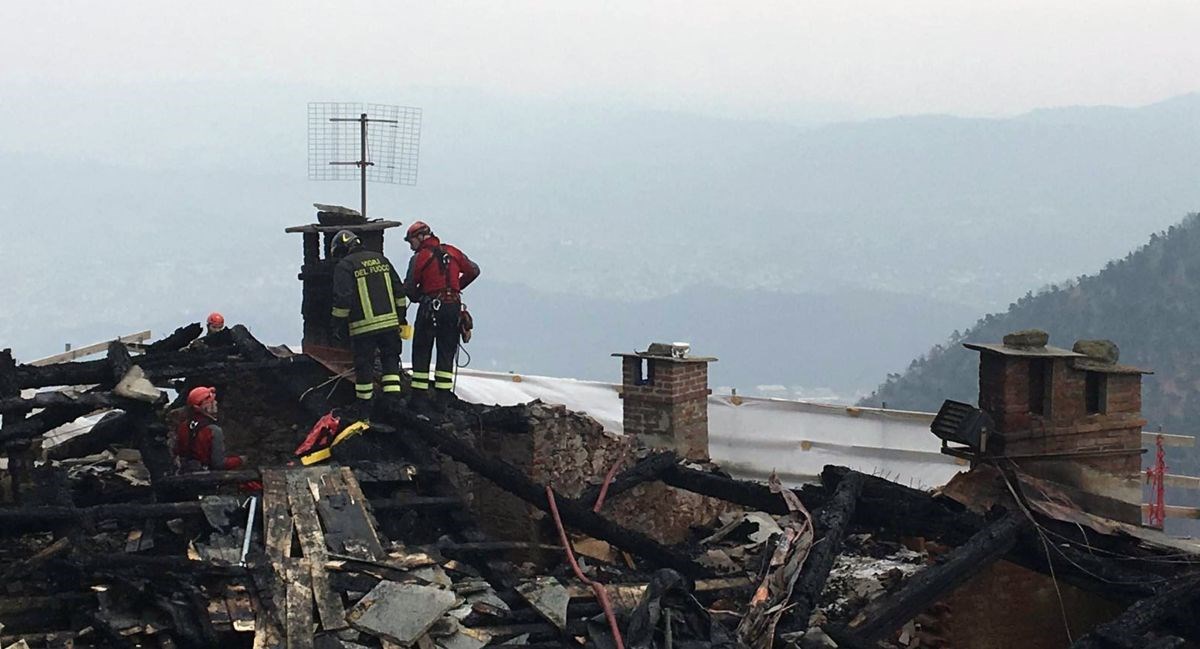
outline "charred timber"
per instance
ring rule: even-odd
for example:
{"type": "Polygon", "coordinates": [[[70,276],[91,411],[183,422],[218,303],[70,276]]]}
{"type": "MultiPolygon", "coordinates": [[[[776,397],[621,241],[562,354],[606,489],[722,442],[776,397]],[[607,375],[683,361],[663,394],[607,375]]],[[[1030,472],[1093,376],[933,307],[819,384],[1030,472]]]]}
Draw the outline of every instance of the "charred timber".
{"type": "MultiPolygon", "coordinates": [[[[946,498],[936,498],[928,493],[873,476],[864,476],[864,485],[854,517],[855,525],[904,536],[921,537],[956,546],[964,544],[988,524],[983,517],[946,498]]],[[[1152,595],[1167,578],[1148,569],[1149,564],[1114,559],[1059,543],[1043,544],[1039,535],[1027,529],[1005,559],[1046,575],[1051,574],[1084,590],[1132,600],[1152,595]]],[[[1097,533],[1078,538],[1079,547],[1102,547],[1107,539],[1097,533]]],[[[839,479],[852,471],[846,467],[826,466],[822,474],[823,480],[839,479]]],[[[1041,521],[1041,525],[1047,525],[1067,535],[1073,526],[1055,527],[1055,521],[1041,521]]],[[[1082,534],[1077,528],[1073,534],[1082,534]]]]}
{"type": "Polygon", "coordinates": [[[32,529],[46,529],[65,523],[90,525],[103,520],[114,519],[140,522],[150,518],[172,518],[186,516],[199,515],[203,513],[200,500],[176,503],[128,503],[110,504],[79,508],[46,506],[42,507],[16,507],[0,508],[0,534],[20,533],[32,529]]]}
{"type": "MultiPolygon", "coordinates": [[[[392,425],[415,432],[429,444],[514,495],[544,511],[549,511],[545,486],[533,482],[521,471],[503,461],[487,457],[459,439],[450,425],[435,426],[427,417],[417,416],[395,404],[388,404],[386,414],[392,425]]],[[[590,505],[556,494],[559,511],[565,524],[631,553],[637,555],[658,566],[672,568],[690,577],[708,576],[711,572],[687,556],[659,543],[639,532],[625,528],[606,519],[592,511],[590,505]]]]}
{"type": "MultiPolygon", "coordinates": [[[[99,409],[88,401],[74,401],[68,404],[48,408],[28,418],[0,428],[0,444],[27,439],[43,434],[75,419],[99,409]]],[[[118,407],[133,410],[142,410],[147,408],[148,404],[134,400],[120,398],[110,395],[115,400],[102,407],[118,407]]]]}
{"type": "Polygon", "coordinates": [[[844,539],[856,509],[859,495],[862,491],[865,475],[852,471],[844,476],[836,486],[832,500],[817,513],[815,527],[824,533],[819,543],[815,544],[803,567],[791,599],[792,605],[789,622],[783,625],[791,630],[802,631],[807,629],[808,621],[817,604],[834,562],[841,552],[844,539]]]}
{"type": "MultiPolygon", "coordinates": [[[[789,511],[784,500],[767,486],[760,483],[736,479],[717,473],[688,468],[680,465],[676,465],[671,467],[662,474],[661,480],[668,485],[688,491],[716,498],[776,515],[787,515],[789,511]]],[[[811,493],[806,491],[796,493],[807,508],[814,509],[820,501],[811,493]]]]}
{"type": "MultiPolygon", "coordinates": [[[[308,380],[294,372],[276,372],[276,380],[285,390],[298,400],[307,413],[314,417],[319,417],[330,411],[330,404],[321,391],[311,389],[315,382],[308,380]]],[[[268,363],[278,359],[265,345],[255,338],[244,326],[239,324],[227,330],[235,347],[245,359],[253,362],[268,363]]],[[[287,358],[290,366],[300,356],[287,358]]]]}
{"type": "MultiPolygon", "coordinates": [[[[114,375],[124,362],[119,356],[115,366],[112,357],[101,360],[67,362],[41,366],[19,365],[13,370],[14,380],[20,389],[42,387],[95,384],[112,385],[114,375]]],[[[132,360],[144,370],[148,376],[161,378],[173,378],[186,375],[190,369],[206,364],[225,363],[238,360],[229,350],[187,350],[140,356],[132,360]]]]}
{"type": "Polygon", "coordinates": [[[173,333],[148,345],[145,349],[145,355],[151,355],[180,350],[200,336],[204,328],[198,323],[193,323],[176,329],[173,333]]]}
{"type": "Polygon", "coordinates": [[[979,532],[966,543],[956,548],[940,559],[939,563],[922,569],[906,582],[900,591],[873,601],[855,618],[862,623],[826,629],[830,636],[840,644],[854,646],[875,643],[934,603],[943,596],[1002,557],[1015,545],[1020,533],[1031,524],[1023,513],[1011,512],[979,532]]]}
{"type": "Polygon", "coordinates": [[[1100,625],[1071,645],[1071,649],[1133,649],[1147,646],[1146,634],[1157,629],[1176,617],[1189,620],[1195,620],[1197,601],[1200,596],[1200,574],[1193,573],[1176,578],[1166,585],[1154,596],[1137,601],[1116,618],[1100,625]]]}
{"type": "Polygon", "coordinates": [[[87,393],[76,397],[60,392],[44,392],[27,399],[18,397],[0,398],[0,414],[51,408],[82,408],[89,412],[94,410],[110,408],[120,408],[129,404],[126,400],[110,392],[87,393]]]}
{"type": "Polygon", "coordinates": [[[110,382],[105,382],[111,385],[115,385],[122,380],[134,365],[133,359],[125,345],[119,341],[114,341],[108,345],[107,354],[107,358],[110,382]]]}
{"type": "MultiPolygon", "coordinates": [[[[611,482],[605,492],[607,498],[611,498],[641,484],[657,480],[679,462],[678,455],[670,451],[663,451],[654,453],[640,460],[631,467],[617,475],[611,482]]],[[[585,503],[595,503],[599,496],[603,485],[593,485],[584,491],[577,499],[585,503]]]]}
{"type": "Polygon", "coordinates": [[[87,573],[120,574],[127,577],[140,576],[160,576],[164,573],[170,573],[182,576],[190,581],[197,576],[244,577],[252,575],[252,569],[243,566],[191,559],[177,556],[149,556],[117,553],[101,555],[78,555],[71,558],[70,563],[76,568],[87,573]]]}

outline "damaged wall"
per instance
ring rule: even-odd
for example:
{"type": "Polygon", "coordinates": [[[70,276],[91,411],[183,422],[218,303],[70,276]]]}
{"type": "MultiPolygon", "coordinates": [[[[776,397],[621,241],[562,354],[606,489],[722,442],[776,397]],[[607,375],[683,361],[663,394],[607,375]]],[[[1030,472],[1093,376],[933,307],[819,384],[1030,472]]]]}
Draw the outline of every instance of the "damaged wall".
{"type": "MultiPolygon", "coordinates": [[[[525,431],[500,430],[485,428],[459,432],[482,451],[526,471],[533,481],[552,485],[562,495],[577,497],[589,486],[599,484],[614,464],[623,458],[625,468],[631,463],[633,450],[628,437],[604,431],[600,424],[586,415],[568,410],[565,406],[534,402],[528,406],[529,428],[525,431]]],[[[640,530],[659,542],[671,544],[685,540],[692,525],[711,525],[718,515],[730,508],[727,503],[670,487],[658,482],[640,485],[605,502],[604,514],[623,526],[640,530]]],[[[444,470],[464,494],[470,508],[487,532],[503,538],[556,541],[542,522],[544,516],[541,512],[460,465],[447,461],[444,470]]]]}
{"type": "Polygon", "coordinates": [[[1077,639],[1099,624],[1115,618],[1125,607],[1061,581],[1056,585],[1054,579],[1007,561],[998,561],[954,591],[925,615],[922,635],[927,641],[938,637],[946,643],[942,646],[976,649],[1006,649],[1012,647],[1031,649],[1058,649],[1071,645],[1066,624],[1070,626],[1070,638],[1077,639]]]}

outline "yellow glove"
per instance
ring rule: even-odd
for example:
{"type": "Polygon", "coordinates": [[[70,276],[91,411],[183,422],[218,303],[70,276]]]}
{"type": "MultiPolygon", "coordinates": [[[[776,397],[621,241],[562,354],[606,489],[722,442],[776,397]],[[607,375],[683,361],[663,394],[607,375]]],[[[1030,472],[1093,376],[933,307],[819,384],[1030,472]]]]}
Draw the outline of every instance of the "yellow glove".
{"type": "Polygon", "coordinates": [[[400,326],[399,331],[400,338],[403,340],[411,340],[413,336],[413,326],[406,323],[400,326]]]}

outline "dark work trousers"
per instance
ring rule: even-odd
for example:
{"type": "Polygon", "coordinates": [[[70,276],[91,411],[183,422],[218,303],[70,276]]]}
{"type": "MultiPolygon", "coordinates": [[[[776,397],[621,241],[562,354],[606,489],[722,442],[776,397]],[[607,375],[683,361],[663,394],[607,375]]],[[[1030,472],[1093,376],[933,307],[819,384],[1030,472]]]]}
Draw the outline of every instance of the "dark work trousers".
{"type": "Polygon", "coordinates": [[[358,399],[370,400],[373,395],[375,357],[378,350],[382,372],[381,381],[383,393],[400,392],[400,363],[401,343],[398,330],[392,327],[381,331],[352,337],[352,342],[356,380],[355,391],[358,399]]]}
{"type": "Polygon", "coordinates": [[[417,312],[413,341],[412,388],[416,390],[428,390],[432,381],[434,389],[450,391],[454,388],[455,359],[459,342],[459,318],[461,306],[460,302],[441,302],[437,300],[427,299],[421,302],[417,312]],[[436,344],[436,370],[431,377],[429,370],[433,349],[436,344]]]}

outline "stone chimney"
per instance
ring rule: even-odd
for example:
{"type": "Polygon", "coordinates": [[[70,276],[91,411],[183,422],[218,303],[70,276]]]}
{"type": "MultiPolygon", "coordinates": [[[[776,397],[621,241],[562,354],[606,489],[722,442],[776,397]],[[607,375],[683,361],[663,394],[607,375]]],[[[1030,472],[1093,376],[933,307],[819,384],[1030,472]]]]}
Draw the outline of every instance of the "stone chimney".
{"type": "Polygon", "coordinates": [[[989,454],[1004,456],[1028,474],[1057,483],[1090,513],[1134,524],[1142,523],[1141,431],[1146,422],[1141,415],[1141,377],[1149,371],[1116,363],[1120,352],[1112,341],[1078,341],[1070,351],[1048,345],[1048,334],[1037,329],[1006,335],[1002,344],[964,344],[968,348],[979,352],[979,408],[992,417],[999,445],[989,447],[989,454]]]}
{"type": "MultiPolygon", "coordinates": [[[[329,252],[331,239],[338,232],[346,228],[358,235],[367,249],[383,253],[384,234],[387,229],[400,226],[400,222],[375,219],[367,221],[357,211],[346,208],[318,204],[317,223],[285,228],[286,233],[301,233],[303,237],[303,262],[298,277],[302,282],[303,351],[326,360],[350,362],[350,350],[334,342],[331,335],[332,279],[336,262],[330,258],[329,252]]],[[[392,259],[394,264],[404,262],[392,259]]]]}
{"type": "Polygon", "coordinates": [[[624,432],[639,439],[646,446],[675,450],[681,456],[694,460],[708,460],[708,431],[707,398],[711,391],[708,386],[708,364],[717,358],[691,356],[689,346],[684,343],[653,343],[646,352],[612,354],[623,359],[622,388],[624,432]]]}

